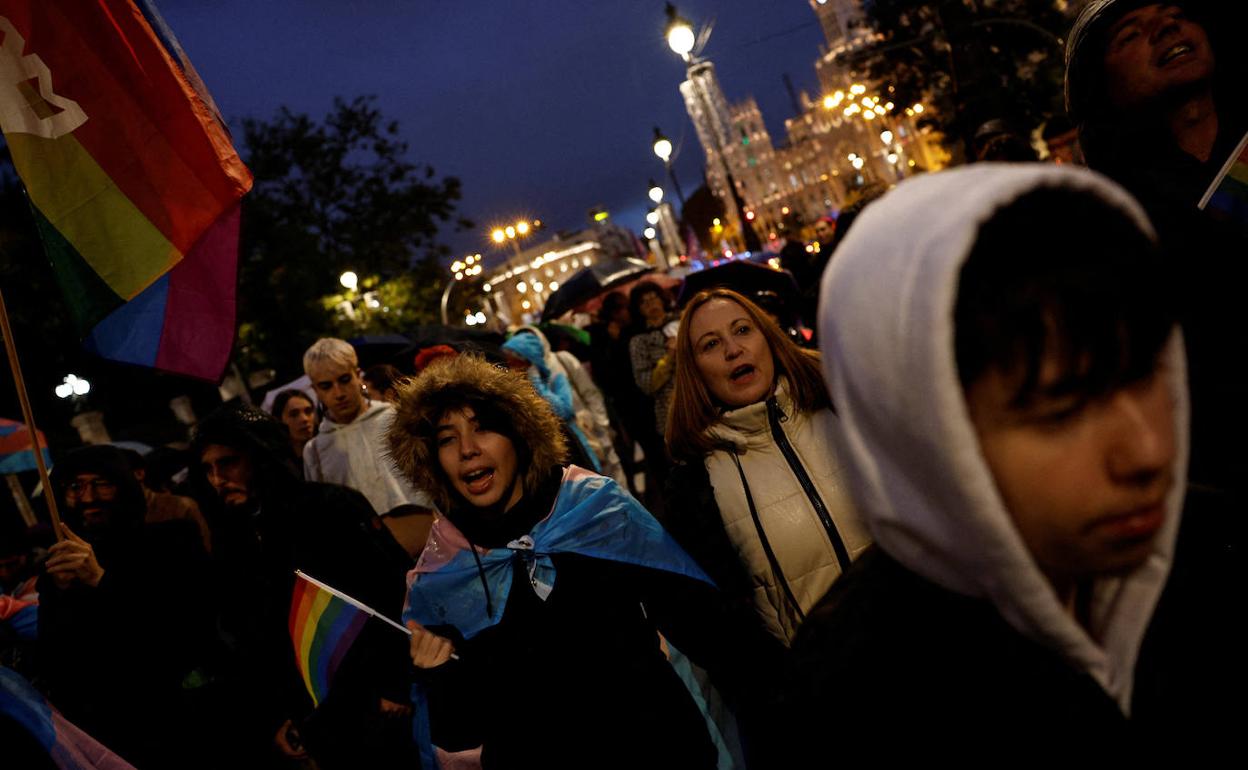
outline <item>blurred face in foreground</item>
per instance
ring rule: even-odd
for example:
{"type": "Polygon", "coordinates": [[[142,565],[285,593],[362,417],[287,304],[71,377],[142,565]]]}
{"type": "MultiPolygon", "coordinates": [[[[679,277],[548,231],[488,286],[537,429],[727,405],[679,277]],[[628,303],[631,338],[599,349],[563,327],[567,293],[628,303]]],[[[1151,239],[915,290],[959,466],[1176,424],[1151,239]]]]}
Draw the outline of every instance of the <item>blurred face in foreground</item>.
{"type": "Polygon", "coordinates": [[[471,407],[449,411],[438,420],[436,436],[437,455],[439,463],[453,489],[472,506],[480,508],[492,507],[507,497],[505,508],[510,509],[522,497],[522,486],[516,480],[518,469],[517,453],[511,440],[506,436],[481,425],[471,407]]]}
{"type": "Polygon", "coordinates": [[[1128,571],[1144,562],[1165,519],[1167,494],[1174,482],[1173,465],[1176,455],[1173,398],[1168,371],[1160,365],[1140,379],[1095,398],[1075,393],[1061,381],[1058,358],[1050,353],[1041,363],[1039,389],[1022,404],[1017,403],[1019,377],[992,368],[968,386],[965,396],[980,445],[1003,501],[1026,545],[1039,566],[1060,591],[1082,578],[1128,571]]]}

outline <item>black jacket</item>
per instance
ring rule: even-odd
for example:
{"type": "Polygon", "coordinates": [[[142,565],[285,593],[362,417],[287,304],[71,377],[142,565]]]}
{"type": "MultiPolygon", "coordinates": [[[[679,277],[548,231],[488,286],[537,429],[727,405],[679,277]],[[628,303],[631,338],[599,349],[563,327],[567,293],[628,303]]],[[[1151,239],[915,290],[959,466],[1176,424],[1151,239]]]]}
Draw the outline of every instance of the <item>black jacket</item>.
{"type": "Polygon", "coordinates": [[[340,760],[381,767],[377,736],[369,734],[381,698],[404,704],[408,695],[410,666],[406,635],[380,621],[371,618],[342,662],[327,699],[315,710],[296,667],[288,625],[296,568],[395,619],[400,617],[405,594],[405,574],[409,561],[364,497],[353,489],[327,484],[296,481],[268,491],[255,514],[218,510],[213,517],[214,561],[221,633],[229,645],[221,667],[233,713],[228,718],[236,731],[247,731],[247,744],[267,751],[279,726],[288,718],[299,726],[302,737],[322,765],[340,765],[340,760]]]}
{"type": "Polygon", "coordinates": [[[1171,575],[1144,640],[1135,673],[1131,721],[1089,675],[1070,666],[1061,656],[1017,633],[988,601],[959,595],[922,578],[876,548],[858,561],[808,617],[794,644],[792,662],[777,709],[779,719],[790,728],[776,756],[800,757],[821,750],[821,728],[856,737],[847,753],[886,761],[919,756],[932,763],[948,757],[974,765],[1008,756],[1026,763],[1068,759],[1075,750],[1083,757],[1146,758],[1153,751],[1188,747],[1201,753],[1237,734],[1229,727],[1242,719],[1244,634],[1235,609],[1244,601],[1242,511],[1195,495],[1189,501],[1171,575]]]}
{"type": "Polygon", "coordinates": [[[182,681],[205,660],[212,636],[207,560],[198,529],[190,521],[175,521],[85,534],[105,574],[96,588],[76,583],[62,591],[47,574],[40,578],[38,626],[42,675],[50,699],[72,722],[139,767],[163,767],[184,751],[181,731],[187,714],[182,681]]]}
{"type": "MultiPolygon", "coordinates": [[[[747,724],[751,706],[763,701],[757,694],[775,665],[780,646],[748,622],[726,608],[718,592],[706,583],[673,573],[579,555],[555,553],[551,557],[558,576],[553,590],[544,602],[530,588],[519,557],[515,564],[518,571],[501,621],[465,642],[452,627],[430,627],[435,632],[453,639],[460,659],[421,673],[428,695],[434,743],[450,751],[483,745],[484,767],[713,768],[717,757],[698,708],[664,656],[656,630],[698,665],[704,666],[747,724]]],[[[530,513],[549,510],[559,486],[548,484],[507,513],[508,518],[537,520],[530,513]]]]}

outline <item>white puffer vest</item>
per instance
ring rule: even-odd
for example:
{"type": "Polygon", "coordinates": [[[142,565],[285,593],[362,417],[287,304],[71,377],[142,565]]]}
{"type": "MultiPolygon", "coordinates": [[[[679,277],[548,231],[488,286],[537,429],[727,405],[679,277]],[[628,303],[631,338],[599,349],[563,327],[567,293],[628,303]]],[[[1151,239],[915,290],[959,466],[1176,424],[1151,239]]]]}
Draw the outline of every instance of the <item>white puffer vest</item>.
{"type": "Polygon", "coordinates": [[[725,447],[713,452],[704,460],[726,533],[753,579],[755,606],[769,631],[788,645],[803,617],[823,596],[838,577],[871,543],[870,535],[849,498],[829,434],[836,417],[828,408],[814,413],[795,412],[782,380],[773,399],[724,413],[708,433],[725,447]]]}

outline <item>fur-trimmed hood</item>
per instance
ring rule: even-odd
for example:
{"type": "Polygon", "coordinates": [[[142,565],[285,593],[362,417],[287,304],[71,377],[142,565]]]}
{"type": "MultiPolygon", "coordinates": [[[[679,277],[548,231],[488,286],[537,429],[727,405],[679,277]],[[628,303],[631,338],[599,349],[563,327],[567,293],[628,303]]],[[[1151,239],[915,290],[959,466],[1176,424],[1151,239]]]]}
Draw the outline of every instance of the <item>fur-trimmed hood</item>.
{"type": "Polygon", "coordinates": [[[515,433],[527,446],[530,459],[521,479],[525,492],[533,490],[552,467],[563,464],[568,453],[560,422],[544,399],[539,396],[524,374],[497,367],[476,356],[462,354],[455,357],[436,360],[416,378],[399,388],[396,417],[387,435],[387,444],[395,465],[416,488],[428,493],[441,511],[450,510],[451,493],[443,475],[439,472],[434,439],[435,421],[448,403],[479,399],[491,403],[509,416],[515,433]]]}

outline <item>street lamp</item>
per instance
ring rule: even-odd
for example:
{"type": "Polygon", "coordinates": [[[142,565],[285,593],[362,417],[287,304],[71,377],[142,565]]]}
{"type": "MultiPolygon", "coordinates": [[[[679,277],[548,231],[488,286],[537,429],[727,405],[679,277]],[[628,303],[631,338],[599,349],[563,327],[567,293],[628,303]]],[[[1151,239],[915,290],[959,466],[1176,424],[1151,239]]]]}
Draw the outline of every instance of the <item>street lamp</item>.
{"type": "Polygon", "coordinates": [[[665,164],[670,162],[673,149],[672,143],[661,133],[657,125],[654,129],[655,137],[653,143],[653,149],[655,153],[665,164]]]}
{"type": "Polygon", "coordinates": [[[55,387],[55,393],[57,397],[63,399],[73,397],[82,397],[89,393],[91,386],[89,381],[76,375],[71,373],[66,376],[61,384],[55,387]]]}
{"type": "Polygon", "coordinates": [[[358,277],[356,273],[350,270],[343,272],[340,276],[340,282],[342,286],[350,291],[355,291],[358,286],[358,277]]]}
{"type": "Polygon", "coordinates": [[[656,231],[654,227],[651,226],[646,228],[643,232],[643,234],[647,240],[653,240],[656,236],[656,231]]]}
{"type": "Polygon", "coordinates": [[[690,55],[696,43],[696,36],[691,23],[679,15],[674,5],[669,2],[666,6],[666,13],[668,20],[665,34],[669,47],[686,61],[690,60],[690,55]]]}
{"type": "Polygon", "coordinates": [[[660,216],[657,211],[651,210],[647,213],[645,218],[648,224],[652,226],[657,225],[660,219],[660,216]]]}
{"type": "Polygon", "coordinates": [[[662,188],[658,186],[652,178],[649,182],[649,189],[648,194],[650,199],[656,204],[661,202],[664,194],[662,188]]]}

